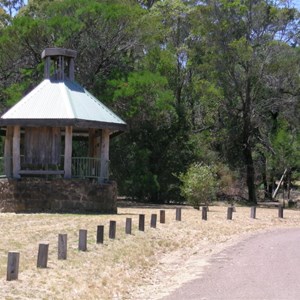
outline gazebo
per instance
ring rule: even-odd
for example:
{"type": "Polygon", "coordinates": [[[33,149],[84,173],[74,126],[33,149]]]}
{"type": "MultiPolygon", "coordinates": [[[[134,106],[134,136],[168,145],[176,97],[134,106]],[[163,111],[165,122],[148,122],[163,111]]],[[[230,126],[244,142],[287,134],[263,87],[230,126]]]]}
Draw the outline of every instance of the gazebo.
{"type": "Polygon", "coordinates": [[[76,51],[62,48],[46,48],[42,54],[45,65],[45,78],[39,85],[0,117],[0,124],[2,132],[5,136],[3,168],[6,179],[1,179],[2,191],[0,195],[0,211],[33,210],[59,210],[64,211],[74,210],[100,212],[115,211],[116,185],[109,181],[109,142],[112,135],[125,131],[127,124],[74,80],[74,62],[76,55],[76,51]],[[82,151],[86,153],[83,157],[74,156],[72,151],[74,140],[85,141],[82,151]],[[70,185],[74,188],[74,183],[77,187],[72,198],[66,196],[66,192],[62,192],[62,186],[70,185]],[[45,194],[49,199],[44,207],[39,201],[45,194]],[[19,185],[29,193],[15,192],[19,185]],[[112,199],[104,199],[100,191],[104,189],[104,196],[112,199]],[[102,202],[109,203],[107,210],[102,202]],[[30,200],[28,193],[35,196],[30,200]],[[34,185],[37,189],[32,191],[34,185]],[[34,197],[38,197],[35,202],[34,197]]]}

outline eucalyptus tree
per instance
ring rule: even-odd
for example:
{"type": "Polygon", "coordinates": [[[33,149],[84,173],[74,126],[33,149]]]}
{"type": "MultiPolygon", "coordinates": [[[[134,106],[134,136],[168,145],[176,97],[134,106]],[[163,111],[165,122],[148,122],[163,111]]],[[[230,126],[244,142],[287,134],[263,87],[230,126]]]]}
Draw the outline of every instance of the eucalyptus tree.
{"type": "Polygon", "coordinates": [[[275,112],[283,114],[289,109],[285,103],[287,101],[291,107],[299,100],[299,93],[289,93],[287,98],[287,91],[291,91],[295,87],[299,92],[299,69],[290,73],[284,67],[285,73],[278,71],[287,63],[290,67],[295,63],[295,59],[289,60],[290,54],[299,58],[291,46],[292,41],[296,41],[299,34],[299,15],[296,9],[291,8],[280,2],[265,0],[206,0],[204,5],[199,6],[199,17],[201,30],[197,33],[203,36],[202,42],[207,46],[205,59],[210,67],[210,71],[216,83],[223,90],[218,107],[218,117],[222,130],[223,139],[227,136],[225,145],[232,161],[240,161],[238,156],[242,155],[243,159],[242,163],[248,189],[248,197],[250,202],[256,202],[255,173],[255,162],[253,157],[255,146],[259,143],[264,146],[268,147],[264,130],[275,112]],[[285,57],[284,64],[282,64],[282,57],[285,57]]]}

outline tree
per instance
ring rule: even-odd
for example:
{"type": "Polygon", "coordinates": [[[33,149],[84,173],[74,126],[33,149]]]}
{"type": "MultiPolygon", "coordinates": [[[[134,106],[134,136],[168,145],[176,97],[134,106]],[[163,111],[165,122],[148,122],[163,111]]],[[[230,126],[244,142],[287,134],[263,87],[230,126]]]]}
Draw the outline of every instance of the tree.
{"type": "MultiPolygon", "coordinates": [[[[284,94],[277,93],[278,98],[274,99],[271,94],[271,86],[267,79],[280,80],[274,69],[275,65],[280,65],[278,50],[282,53],[287,53],[286,43],[298,33],[294,31],[294,25],[299,21],[296,9],[280,6],[275,6],[273,2],[262,0],[257,1],[249,0],[225,1],[211,0],[199,8],[201,16],[201,31],[207,48],[205,58],[208,62],[214,77],[223,92],[223,98],[218,105],[219,117],[225,133],[233,144],[235,151],[228,151],[238,162],[240,154],[242,154],[248,192],[249,201],[256,202],[255,169],[253,154],[257,143],[258,129],[264,125],[266,120],[263,116],[272,112],[272,107],[277,106],[284,110],[280,103],[284,98],[284,94]]],[[[296,102],[296,94],[292,101],[296,102]]]]}

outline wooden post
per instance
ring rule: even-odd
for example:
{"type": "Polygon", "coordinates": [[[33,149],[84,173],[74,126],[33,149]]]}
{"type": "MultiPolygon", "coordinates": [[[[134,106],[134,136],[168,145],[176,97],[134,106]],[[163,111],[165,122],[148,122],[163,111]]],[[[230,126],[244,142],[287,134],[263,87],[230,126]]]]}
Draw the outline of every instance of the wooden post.
{"type": "Polygon", "coordinates": [[[64,178],[66,179],[70,179],[72,176],[72,171],[71,173],[72,165],[72,126],[66,126],[65,129],[65,144],[64,163],[64,178]]]}
{"type": "Polygon", "coordinates": [[[74,70],[75,70],[74,63],[74,58],[70,58],[69,63],[69,79],[72,81],[74,81],[75,74],[73,73],[75,73],[74,70]]]}
{"type": "Polygon", "coordinates": [[[48,256],[49,243],[41,243],[40,242],[38,251],[37,266],[39,268],[47,268],[48,256]]]}
{"type": "Polygon", "coordinates": [[[256,217],[256,206],[252,206],[251,208],[250,217],[251,218],[255,219],[256,217]]]}
{"type": "Polygon", "coordinates": [[[278,208],[278,218],[283,218],[283,214],[284,208],[282,205],[279,205],[278,208]]]}
{"type": "Polygon", "coordinates": [[[140,214],[139,217],[139,231],[144,231],[145,223],[145,216],[144,214],[140,214]]]}
{"type": "Polygon", "coordinates": [[[202,209],[202,220],[207,220],[207,206],[203,206],[202,209]]]}
{"type": "Polygon", "coordinates": [[[67,258],[67,234],[59,234],[58,237],[58,260],[66,260],[67,258]]]}
{"type": "Polygon", "coordinates": [[[80,229],[79,232],[79,239],[78,250],[81,251],[87,251],[87,230],[83,229],[80,229]]]}
{"type": "Polygon", "coordinates": [[[160,210],[160,223],[165,223],[165,210],[160,210]]]}
{"type": "Polygon", "coordinates": [[[181,221],[181,208],[176,208],[176,221],[181,221]]]}
{"type": "Polygon", "coordinates": [[[100,182],[105,182],[109,177],[109,139],[110,133],[109,129],[102,129],[101,144],[101,151],[100,158],[101,162],[100,169],[100,182]]]}
{"type": "Polygon", "coordinates": [[[126,218],[125,231],[126,234],[131,234],[132,230],[132,218],[126,218]]]}
{"type": "Polygon", "coordinates": [[[227,210],[227,220],[232,220],[233,209],[232,205],[231,207],[228,207],[227,210]]]}
{"type": "Polygon", "coordinates": [[[151,228],[156,228],[157,218],[157,214],[151,214],[151,218],[150,225],[151,228]]]}
{"type": "Polygon", "coordinates": [[[19,261],[20,253],[18,252],[17,252],[12,251],[8,252],[7,271],[7,281],[16,280],[18,279],[19,267],[19,261]]]}
{"type": "Polygon", "coordinates": [[[16,178],[20,178],[19,172],[21,167],[20,164],[20,126],[14,126],[13,139],[13,177],[16,178]]]}
{"type": "Polygon", "coordinates": [[[44,64],[44,77],[45,79],[49,79],[50,77],[50,71],[51,65],[50,67],[51,61],[51,59],[48,55],[48,57],[46,57],[44,64]]]}
{"type": "Polygon", "coordinates": [[[116,233],[116,221],[110,221],[109,232],[109,238],[111,239],[115,239],[116,233]]]}
{"type": "Polygon", "coordinates": [[[97,234],[96,241],[99,245],[99,243],[103,244],[104,240],[104,225],[100,225],[98,226],[97,227],[97,234]]]}
{"type": "Polygon", "coordinates": [[[5,174],[7,177],[11,177],[12,175],[12,149],[13,133],[14,131],[12,126],[7,126],[6,133],[4,150],[5,166],[5,174]]]}

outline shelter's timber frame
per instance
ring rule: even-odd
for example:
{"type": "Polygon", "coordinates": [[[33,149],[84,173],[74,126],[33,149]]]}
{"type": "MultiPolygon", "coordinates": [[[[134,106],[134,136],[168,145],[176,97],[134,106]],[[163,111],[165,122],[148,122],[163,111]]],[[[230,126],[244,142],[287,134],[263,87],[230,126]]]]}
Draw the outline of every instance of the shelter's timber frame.
{"type": "MultiPolygon", "coordinates": [[[[100,173],[97,177],[100,182],[108,181],[109,153],[110,136],[115,133],[126,130],[126,124],[121,122],[109,122],[83,118],[79,119],[75,118],[33,118],[19,117],[1,118],[0,125],[5,133],[4,160],[4,168],[6,176],[18,179],[22,176],[33,175],[60,175],[67,179],[73,178],[72,169],[72,145],[74,136],[84,136],[88,138],[87,158],[93,158],[100,162],[100,173]],[[45,137],[42,132],[50,132],[48,143],[46,146],[45,137]],[[21,159],[22,155],[26,161],[30,161],[31,164],[25,166],[21,159]],[[58,157],[63,156],[63,170],[61,163],[58,163],[58,157]],[[40,145],[39,137],[43,136],[44,144],[40,145]],[[54,168],[47,168],[48,161],[54,168]],[[31,157],[34,157],[35,161],[31,162],[31,157]],[[47,165],[40,168],[38,168],[42,164],[47,165]],[[64,149],[60,146],[64,144],[64,149]]],[[[74,61],[77,54],[74,50],[58,48],[48,48],[43,51],[42,56],[44,60],[44,75],[47,80],[54,80],[59,82],[70,81],[74,81],[74,61]]]]}

